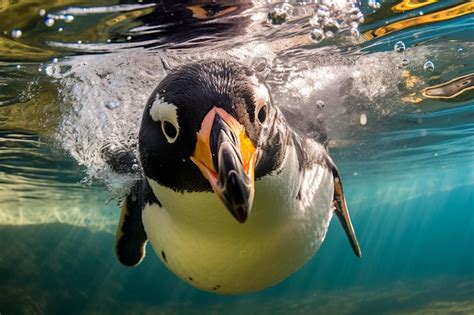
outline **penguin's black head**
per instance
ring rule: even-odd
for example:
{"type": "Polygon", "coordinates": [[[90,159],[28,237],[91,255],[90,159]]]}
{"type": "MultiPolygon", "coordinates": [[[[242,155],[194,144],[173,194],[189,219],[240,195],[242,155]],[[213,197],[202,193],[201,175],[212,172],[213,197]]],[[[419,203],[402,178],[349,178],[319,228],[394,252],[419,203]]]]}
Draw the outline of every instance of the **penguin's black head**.
{"type": "Polygon", "coordinates": [[[186,65],[167,75],[160,83],[151,96],[144,111],[139,137],[140,156],[145,175],[150,180],[177,191],[214,191],[239,222],[244,222],[251,208],[254,194],[254,179],[263,176],[271,169],[262,149],[268,142],[268,137],[276,111],[272,105],[268,89],[257,78],[251,70],[237,63],[223,60],[213,60],[186,65]]]}

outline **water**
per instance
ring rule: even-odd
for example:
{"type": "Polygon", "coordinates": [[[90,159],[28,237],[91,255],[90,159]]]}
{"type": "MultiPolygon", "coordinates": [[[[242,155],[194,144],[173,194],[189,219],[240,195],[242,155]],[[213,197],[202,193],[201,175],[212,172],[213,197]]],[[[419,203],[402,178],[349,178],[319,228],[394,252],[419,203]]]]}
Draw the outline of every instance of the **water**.
{"type": "Polygon", "coordinates": [[[274,1],[231,1],[224,4],[197,1],[192,5],[175,2],[127,1],[49,1],[43,4],[21,1],[0,4],[0,250],[0,314],[110,313],[207,314],[311,314],[474,314],[474,127],[473,74],[473,2],[467,1],[365,1],[346,7],[346,1],[332,1],[333,7],[316,6],[314,1],[281,3],[274,1]],[[144,263],[133,269],[122,267],[114,256],[114,232],[119,213],[119,201],[135,177],[116,174],[104,163],[101,151],[107,145],[134,150],[143,104],[168,69],[195,60],[220,57],[236,60],[254,68],[268,82],[275,100],[298,131],[314,135],[324,126],[328,134],[331,154],[340,168],[350,211],[364,255],[361,259],[355,258],[338,223],[334,221],[320,250],[302,269],[275,287],[257,293],[237,296],[220,296],[201,292],[182,282],[162,266],[150,247],[144,263]],[[296,114],[302,112],[307,119],[301,120],[296,114]]]}

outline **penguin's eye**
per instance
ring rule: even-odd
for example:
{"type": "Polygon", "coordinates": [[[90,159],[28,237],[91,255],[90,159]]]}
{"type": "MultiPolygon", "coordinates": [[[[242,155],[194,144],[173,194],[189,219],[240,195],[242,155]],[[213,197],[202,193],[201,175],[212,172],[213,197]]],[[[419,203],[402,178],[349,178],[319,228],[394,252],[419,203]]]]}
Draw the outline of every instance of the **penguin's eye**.
{"type": "Polygon", "coordinates": [[[263,106],[262,106],[258,112],[257,116],[259,121],[261,122],[259,123],[264,123],[266,119],[267,115],[267,106],[265,105],[263,106]]]}
{"type": "Polygon", "coordinates": [[[161,127],[164,135],[169,143],[173,143],[176,141],[178,134],[178,129],[172,122],[164,120],[165,121],[161,121],[161,127]]]}
{"type": "Polygon", "coordinates": [[[178,121],[178,117],[177,106],[171,103],[168,103],[157,94],[154,101],[151,105],[149,110],[149,114],[154,122],[161,124],[161,128],[163,133],[167,140],[170,144],[175,142],[179,134],[180,128],[178,121]]]}

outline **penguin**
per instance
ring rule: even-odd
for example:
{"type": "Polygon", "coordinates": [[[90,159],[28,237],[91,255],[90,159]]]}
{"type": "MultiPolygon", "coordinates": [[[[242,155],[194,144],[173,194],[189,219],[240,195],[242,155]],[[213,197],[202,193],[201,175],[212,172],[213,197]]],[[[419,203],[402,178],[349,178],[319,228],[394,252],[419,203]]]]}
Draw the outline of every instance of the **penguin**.
{"type": "Polygon", "coordinates": [[[226,60],[206,60],[185,65],[171,72],[159,83],[145,106],[139,133],[138,150],[144,178],[137,181],[124,201],[116,235],[116,254],[122,265],[133,266],[139,264],[145,256],[145,246],[148,241],[164,265],[177,276],[195,288],[221,294],[237,294],[258,291],[277,284],[296,271],[315,254],[323,241],[333,214],[335,212],[357,257],[362,255],[348,211],[339,171],[324,146],[313,139],[297,133],[287,122],[280,109],[274,105],[269,89],[251,69],[237,62],[226,60]]]}

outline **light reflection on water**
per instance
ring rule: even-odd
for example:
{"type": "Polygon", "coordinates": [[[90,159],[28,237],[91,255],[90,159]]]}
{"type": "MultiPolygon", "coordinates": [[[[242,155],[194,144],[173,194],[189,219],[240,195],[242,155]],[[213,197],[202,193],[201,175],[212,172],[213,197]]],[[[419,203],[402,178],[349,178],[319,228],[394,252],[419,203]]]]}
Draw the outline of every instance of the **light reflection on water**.
{"type": "Polygon", "coordinates": [[[34,224],[62,223],[85,227],[95,230],[113,231],[116,223],[116,205],[113,201],[106,205],[107,197],[102,187],[96,185],[88,187],[80,184],[81,175],[77,166],[69,160],[65,160],[63,154],[55,150],[51,150],[51,144],[40,141],[37,136],[21,133],[0,132],[0,191],[1,206],[0,217],[0,225],[11,225],[18,226],[34,224]]]}
{"type": "Polygon", "coordinates": [[[472,1],[382,1],[380,10],[364,1],[361,7],[366,21],[358,26],[362,37],[353,39],[350,27],[343,27],[320,42],[314,38],[315,27],[329,32],[330,23],[314,21],[314,2],[305,6],[295,1],[287,18],[282,15],[282,4],[271,1],[232,1],[217,5],[201,1],[183,5],[164,0],[157,6],[149,1],[106,1],[87,3],[80,1],[19,2],[0,4],[0,51],[0,245],[0,313],[133,313],[234,314],[249,313],[394,314],[405,313],[422,314],[473,313],[474,279],[474,215],[474,136],[472,90],[461,88],[447,98],[429,98],[421,91],[472,73],[472,1]],[[99,151],[106,143],[134,148],[143,104],[166,70],[186,62],[218,57],[238,60],[253,67],[263,62],[261,76],[266,77],[276,103],[284,109],[290,121],[302,132],[315,136],[324,124],[328,131],[331,152],[343,175],[348,202],[365,256],[360,261],[353,258],[340,227],[332,223],[323,247],[309,263],[282,284],[259,293],[234,297],[217,296],[200,292],[179,281],[159,263],[151,249],[143,264],[133,270],[120,266],[115,258],[113,234],[118,217],[117,195],[122,195],[131,178],[117,176],[104,162],[99,151]],[[441,16],[453,11],[449,19],[434,21],[428,17],[441,16]],[[401,40],[406,48],[398,53],[393,47],[401,40]],[[307,120],[296,119],[291,114],[303,112],[307,120]],[[425,70],[426,61],[433,61],[434,71],[425,70]],[[11,36],[14,29],[22,30],[21,36],[11,36]],[[55,24],[45,23],[46,18],[53,18],[55,24]],[[398,11],[401,6],[413,10],[398,11]],[[361,126],[361,114],[367,119],[361,126]]]}

